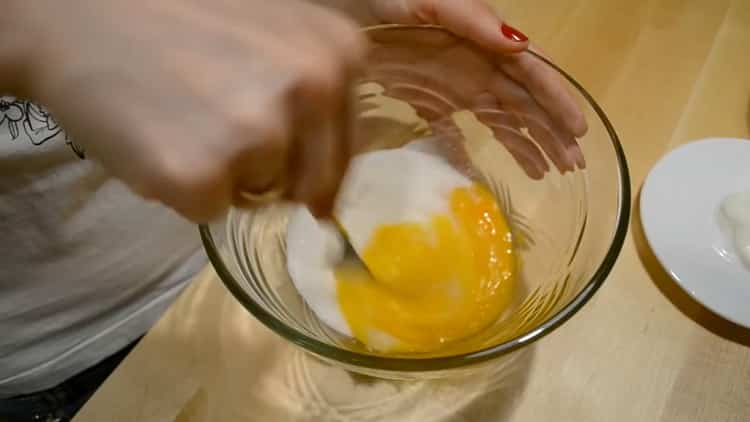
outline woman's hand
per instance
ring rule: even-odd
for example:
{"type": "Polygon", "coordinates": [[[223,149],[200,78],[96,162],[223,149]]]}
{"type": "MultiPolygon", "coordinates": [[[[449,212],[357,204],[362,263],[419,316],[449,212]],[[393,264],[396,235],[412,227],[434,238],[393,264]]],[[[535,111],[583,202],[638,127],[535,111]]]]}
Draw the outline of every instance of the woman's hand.
{"type": "MultiPolygon", "coordinates": [[[[482,0],[369,0],[370,10],[378,21],[385,23],[440,25],[460,36],[473,41],[496,56],[482,57],[466,48],[447,41],[441,51],[428,51],[423,57],[415,50],[425,45],[425,40],[399,40],[403,48],[388,46],[391,55],[402,53],[402,57],[379,58],[383,63],[406,60],[413,68],[398,70],[392,66],[383,66],[389,70],[379,76],[381,81],[392,82],[385,93],[411,103],[422,117],[430,121],[434,131],[441,133],[447,139],[456,139],[457,131],[449,115],[459,107],[472,109],[480,120],[489,126],[530,177],[540,178],[550,169],[539,146],[561,173],[586,165],[575,138],[585,135],[587,128],[585,118],[567,90],[557,72],[529,53],[516,54],[530,47],[526,36],[506,23],[482,0]],[[407,88],[405,79],[414,82],[415,70],[423,83],[441,83],[440,62],[462,67],[465,77],[459,80],[442,81],[442,87],[432,87],[434,92],[455,92],[448,103],[407,88]],[[536,140],[536,144],[523,134],[522,127],[536,140]]],[[[377,42],[372,55],[378,56],[377,42]]],[[[452,75],[461,73],[453,70],[452,75]]]]}
{"type": "Polygon", "coordinates": [[[243,205],[248,196],[242,192],[259,193],[283,183],[286,198],[306,203],[319,214],[327,214],[348,161],[349,88],[364,59],[365,45],[357,25],[325,8],[297,0],[164,0],[160,1],[8,0],[3,13],[19,32],[3,39],[27,43],[23,66],[26,80],[6,84],[18,88],[13,94],[30,97],[48,107],[73,139],[113,174],[143,196],[159,200],[195,222],[205,222],[233,203],[243,205]]]}

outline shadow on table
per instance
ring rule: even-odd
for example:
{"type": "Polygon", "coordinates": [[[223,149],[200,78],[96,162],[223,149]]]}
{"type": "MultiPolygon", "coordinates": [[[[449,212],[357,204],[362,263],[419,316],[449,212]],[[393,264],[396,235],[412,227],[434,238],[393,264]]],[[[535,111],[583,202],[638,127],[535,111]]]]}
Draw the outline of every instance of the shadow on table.
{"type": "Polygon", "coordinates": [[[535,350],[535,344],[523,350],[510,371],[506,372],[500,380],[491,388],[476,398],[467,406],[453,417],[446,421],[451,422],[470,422],[505,421],[510,419],[525,390],[535,350]]]}
{"type": "Polygon", "coordinates": [[[695,300],[674,281],[660,264],[646,240],[641,219],[639,206],[641,192],[640,188],[636,198],[631,229],[638,256],[654,283],[673,305],[692,320],[713,333],[727,340],[750,347],[750,330],[727,320],[716,314],[695,300]]]}
{"type": "Polygon", "coordinates": [[[453,378],[431,381],[397,381],[378,379],[343,371],[301,352],[292,353],[287,360],[288,370],[284,372],[293,376],[278,378],[279,385],[288,387],[276,389],[272,395],[265,395],[262,406],[287,407],[286,415],[289,421],[308,422],[330,420],[344,420],[353,422],[382,421],[477,422],[509,420],[525,390],[535,348],[531,346],[483,367],[482,372],[463,378],[453,378]]]}

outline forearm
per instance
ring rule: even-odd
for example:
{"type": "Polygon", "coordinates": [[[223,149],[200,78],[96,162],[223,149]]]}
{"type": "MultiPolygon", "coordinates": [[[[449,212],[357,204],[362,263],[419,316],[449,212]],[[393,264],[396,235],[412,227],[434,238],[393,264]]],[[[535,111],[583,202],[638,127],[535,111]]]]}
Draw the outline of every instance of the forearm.
{"type": "Polygon", "coordinates": [[[373,25],[379,23],[379,20],[371,12],[369,0],[308,0],[313,3],[340,11],[363,26],[373,25]]]}

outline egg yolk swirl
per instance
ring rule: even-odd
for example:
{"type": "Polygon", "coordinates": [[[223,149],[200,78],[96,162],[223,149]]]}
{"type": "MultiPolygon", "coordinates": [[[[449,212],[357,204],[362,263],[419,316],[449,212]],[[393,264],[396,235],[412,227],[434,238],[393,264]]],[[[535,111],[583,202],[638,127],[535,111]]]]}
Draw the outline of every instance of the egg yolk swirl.
{"type": "Polygon", "coordinates": [[[337,301],[354,337],[370,348],[381,351],[411,353],[433,352],[451,343],[478,333],[496,321],[510,304],[515,282],[515,257],[509,226],[493,195],[481,185],[475,184],[469,187],[456,188],[450,193],[450,213],[433,215],[428,223],[404,223],[378,226],[360,257],[370,272],[361,267],[343,264],[336,269],[337,301]]]}

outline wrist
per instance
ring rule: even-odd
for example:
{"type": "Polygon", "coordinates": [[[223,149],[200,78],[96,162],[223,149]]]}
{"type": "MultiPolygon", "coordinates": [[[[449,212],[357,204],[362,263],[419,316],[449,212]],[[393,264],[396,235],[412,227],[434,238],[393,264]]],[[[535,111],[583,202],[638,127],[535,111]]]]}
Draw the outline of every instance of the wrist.
{"type": "Polygon", "coordinates": [[[29,93],[33,67],[31,63],[35,43],[32,38],[41,28],[34,28],[27,17],[27,8],[23,5],[29,0],[6,0],[3,4],[3,13],[0,13],[0,94],[10,94],[16,96],[25,97],[29,93]]]}

